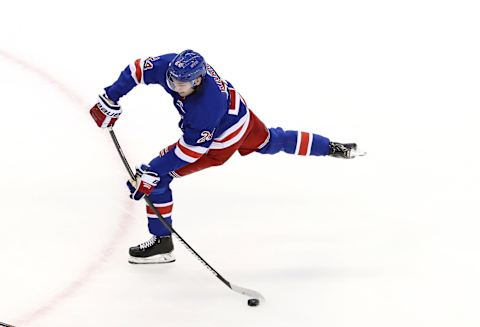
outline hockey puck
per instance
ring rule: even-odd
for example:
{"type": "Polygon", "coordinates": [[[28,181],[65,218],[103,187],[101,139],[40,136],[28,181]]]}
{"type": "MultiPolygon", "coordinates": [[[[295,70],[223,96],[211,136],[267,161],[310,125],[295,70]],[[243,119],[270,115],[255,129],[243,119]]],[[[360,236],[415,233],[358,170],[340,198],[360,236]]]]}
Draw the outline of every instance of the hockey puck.
{"type": "Polygon", "coordinates": [[[253,299],[249,299],[247,303],[248,303],[248,306],[257,306],[261,303],[260,302],[258,299],[252,298],[253,299]]]}

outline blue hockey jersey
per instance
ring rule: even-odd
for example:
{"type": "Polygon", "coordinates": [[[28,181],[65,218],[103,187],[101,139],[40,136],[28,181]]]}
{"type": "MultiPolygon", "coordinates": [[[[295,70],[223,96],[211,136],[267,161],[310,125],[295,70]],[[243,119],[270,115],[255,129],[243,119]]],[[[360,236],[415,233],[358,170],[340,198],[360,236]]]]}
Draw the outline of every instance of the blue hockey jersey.
{"type": "Polygon", "coordinates": [[[210,150],[227,148],[240,140],[243,136],[248,126],[250,115],[249,111],[244,100],[228,81],[221,79],[212,67],[207,64],[207,74],[194,93],[184,98],[173,91],[167,86],[166,73],[169,63],[177,55],[174,53],[151,57],[137,60],[123,70],[117,81],[105,89],[107,96],[112,100],[117,102],[138,84],[160,84],[168,94],[172,96],[174,105],[181,117],[179,126],[183,134],[175,145],[174,149],[161,156],[154,158],[150,163],[151,169],[161,175],[166,174],[198,160],[210,150]]]}

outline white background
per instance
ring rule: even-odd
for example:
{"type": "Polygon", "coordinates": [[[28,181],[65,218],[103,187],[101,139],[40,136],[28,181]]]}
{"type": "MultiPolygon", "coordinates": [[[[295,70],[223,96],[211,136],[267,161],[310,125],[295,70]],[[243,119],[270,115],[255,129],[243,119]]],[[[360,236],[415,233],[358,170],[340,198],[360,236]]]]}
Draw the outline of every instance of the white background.
{"type": "MultiPolygon", "coordinates": [[[[479,91],[480,83],[479,11],[474,1],[239,1],[179,1],[80,1],[18,1],[4,4],[0,13],[1,152],[0,237],[0,321],[26,326],[479,326],[479,193],[479,91]],[[316,132],[337,141],[355,141],[369,153],[366,157],[348,161],[326,158],[252,155],[244,158],[235,155],[226,165],[173,181],[175,228],[203,257],[231,282],[260,291],[268,299],[264,306],[249,309],[245,298],[228,290],[178,243],[175,264],[139,266],[127,264],[127,248],[149,238],[143,204],[129,201],[125,185],[126,174],[107,133],[97,128],[87,113],[102,88],[112,83],[124,67],[137,58],[190,49],[199,50],[222,77],[231,81],[246,99],[252,109],[268,126],[316,132]]],[[[158,86],[139,86],[121,101],[124,112],[115,129],[131,165],[151,160],[161,148],[178,140],[177,116],[170,99],[158,86]]]]}

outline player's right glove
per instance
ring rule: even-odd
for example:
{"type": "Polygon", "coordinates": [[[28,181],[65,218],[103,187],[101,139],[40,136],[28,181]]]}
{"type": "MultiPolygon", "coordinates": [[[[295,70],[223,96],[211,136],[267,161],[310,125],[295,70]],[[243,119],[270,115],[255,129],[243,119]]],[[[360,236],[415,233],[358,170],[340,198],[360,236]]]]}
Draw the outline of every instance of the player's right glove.
{"type": "Polygon", "coordinates": [[[99,95],[99,101],[91,108],[90,113],[92,117],[95,121],[98,127],[103,128],[110,127],[114,125],[116,121],[119,117],[122,112],[120,105],[111,100],[105,95],[99,95]]]}
{"type": "Polygon", "coordinates": [[[142,199],[145,195],[149,195],[157,185],[160,180],[157,173],[150,170],[150,165],[143,164],[136,168],[135,180],[128,180],[127,185],[131,193],[130,198],[138,201],[138,200],[142,199]]]}

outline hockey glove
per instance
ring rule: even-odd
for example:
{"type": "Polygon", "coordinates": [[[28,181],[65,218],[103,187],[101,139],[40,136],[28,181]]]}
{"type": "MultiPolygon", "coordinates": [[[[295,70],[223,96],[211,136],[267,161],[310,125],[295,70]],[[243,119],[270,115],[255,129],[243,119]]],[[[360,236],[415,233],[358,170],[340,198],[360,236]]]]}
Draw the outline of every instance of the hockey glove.
{"type": "Polygon", "coordinates": [[[122,112],[120,105],[111,100],[105,95],[99,95],[99,101],[91,108],[90,113],[92,117],[95,121],[98,127],[103,128],[110,127],[114,125],[116,121],[119,117],[122,112]]]}
{"type": "Polygon", "coordinates": [[[145,164],[140,165],[142,166],[136,168],[135,180],[131,180],[127,181],[127,185],[130,191],[130,198],[138,201],[138,200],[142,199],[145,195],[149,195],[157,185],[160,180],[157,173],[150,171],[150,166],[145,164]]]}

